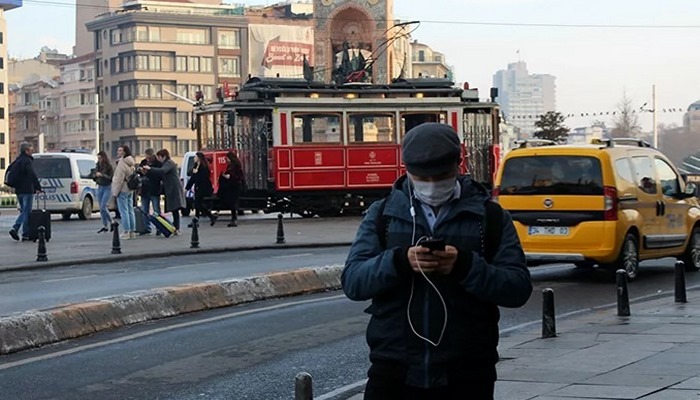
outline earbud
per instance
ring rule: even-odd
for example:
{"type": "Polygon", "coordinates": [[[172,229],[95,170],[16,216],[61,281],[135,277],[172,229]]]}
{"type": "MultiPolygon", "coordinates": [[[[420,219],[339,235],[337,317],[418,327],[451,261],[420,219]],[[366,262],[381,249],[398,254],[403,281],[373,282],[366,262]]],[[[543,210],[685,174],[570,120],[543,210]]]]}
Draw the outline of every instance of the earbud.
{"type": "Polygon", "coordinates": [[[415,215],[415,210],[413,205],[411,205],[410,209],[410,213],[412,217],[415,217],[416,213],[415,215]]]}

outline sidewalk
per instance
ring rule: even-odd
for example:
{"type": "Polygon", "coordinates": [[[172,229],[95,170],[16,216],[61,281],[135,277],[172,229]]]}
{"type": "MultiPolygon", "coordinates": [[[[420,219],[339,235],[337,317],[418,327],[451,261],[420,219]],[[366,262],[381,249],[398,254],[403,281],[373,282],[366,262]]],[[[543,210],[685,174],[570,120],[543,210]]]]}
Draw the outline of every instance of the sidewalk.
{"type": "MultiPolygon", "coordinates": [[[[498,364],[498,377],[495,394],[495,400],[591,400],[614,399],[675,400],[700,399],[700,291],[690,291],[687,304],[675,304],[672,296],[631,305],[631,317],[617,317],[615,308],[592,312],[583,316],[557,321],[558,338],[540,339],[541,327],[511,334],[502,334],[499,349],[501,360],[498,364]]],[[[357,394],[348,400],[362,400],[362,394],[357,394]]]]}
{"type": "MultiPolygon", "coordinates": [[[[166,238],[153,235],[141,236],[131,240],[121,240],[121,255],[112,255],[112,233],[97,234],[100,224],[98,220],[82,221],[72,220],[68,221],[52,220],[52,239],[46,244],[49,262],[36,262],[38,243],[28,242],[17,242],[11,239],[7,233],[9,227],[0,226],[0,253],[2,257],[0,264],[0,271],[49,267],[54,266],[79,264],[199,253],[291,247],[315,247],[337,245],[350,245],[355,236],[361,217],[353,217],[322,219],[317,218],[307,219],[295,218],[289,219],[287,213],[283,221],[286,244],[277,244],[277,219],[258,215],[247,215],[239,218],[239,226],[234,228],[227,227],[230,216],[222,215],[214,227],[209,226],[209,221],[206,217],[200,222],[199,233],[199,249],[190,249],[191,229],[186,227],[191,218],[182,218],[182,235],[166,238]]],[[[7,225],[7,221],[3,220],[1,225],[7,225]]]]}

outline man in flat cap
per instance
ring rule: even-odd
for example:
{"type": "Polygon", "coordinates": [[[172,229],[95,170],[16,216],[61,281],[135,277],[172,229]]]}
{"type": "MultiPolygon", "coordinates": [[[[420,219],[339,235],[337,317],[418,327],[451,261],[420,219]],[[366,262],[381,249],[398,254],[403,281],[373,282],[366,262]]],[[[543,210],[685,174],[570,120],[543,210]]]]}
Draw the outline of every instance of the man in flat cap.
{"type": "Polygon", "coordinates": [[[390,195],[369,208],[349,253],[342,276],[343,290],[350,299],[358,301],[373,300],[366,312],[372,315],[366,333],[371,362],[365,394],[366,400],[449,399],[492,400],[496,378],[499,307],[521,307],[529,298],[532,288],[524,254],[509,214],[492,201],[486,188],[459,173],[461,148],[457,133],[447,124],[425,123],[410,130],[403,139],[402,157],[408,173],[396,181],[390,195]]]}

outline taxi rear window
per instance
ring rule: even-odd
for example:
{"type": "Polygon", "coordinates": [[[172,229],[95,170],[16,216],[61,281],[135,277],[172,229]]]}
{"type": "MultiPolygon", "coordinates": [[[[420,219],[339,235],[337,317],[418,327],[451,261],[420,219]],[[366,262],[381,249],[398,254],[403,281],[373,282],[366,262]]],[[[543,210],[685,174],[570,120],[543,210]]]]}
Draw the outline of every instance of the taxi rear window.
{"type": "Polygon", "coordinates": [[[62,179],[72,179],[72,173],[69,159],[61,157],[51,158],[45,158],[41,157],[39,158],[35,158],[32,165],[39,179],[49,178],[62,179]]]}
{"type": "Polygon", "coordinates": [[[580,156],[532,156],[530,157],[514,157],[507,160],[504,166],[500,188],[501,195],[603,195],[602,175],[600,162],[597,158],[580,156]]]}

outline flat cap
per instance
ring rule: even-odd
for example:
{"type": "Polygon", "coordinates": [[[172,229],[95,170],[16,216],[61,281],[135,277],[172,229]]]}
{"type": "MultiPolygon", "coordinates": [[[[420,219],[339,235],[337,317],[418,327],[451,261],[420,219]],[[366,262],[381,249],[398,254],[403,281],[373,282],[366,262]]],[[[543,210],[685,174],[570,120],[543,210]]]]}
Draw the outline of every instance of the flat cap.
{"type": "Polygon", "coordinates": [[[450,125],[437,123],[423,123],[408,131],[403,140],[402,147],[402,158],[408,172],[421,177],[429,177],[443,175],[453,171],[461,156],[461,147],[457,133],[450,125]]]}

